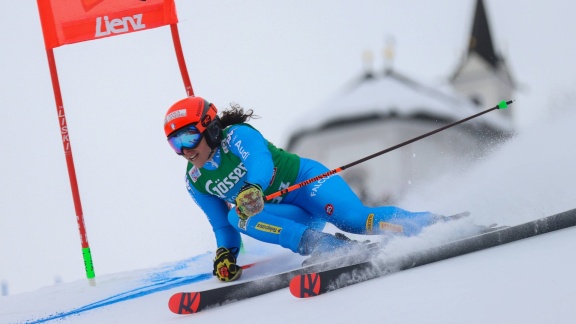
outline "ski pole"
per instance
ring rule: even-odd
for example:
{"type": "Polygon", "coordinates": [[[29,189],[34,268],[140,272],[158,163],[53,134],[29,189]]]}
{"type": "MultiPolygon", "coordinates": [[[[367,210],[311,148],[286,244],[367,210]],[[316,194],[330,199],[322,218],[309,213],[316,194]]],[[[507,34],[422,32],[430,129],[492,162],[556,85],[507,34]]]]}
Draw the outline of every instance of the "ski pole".
{"type": "Polygon", "coordinates": [[[269,201],[275,198],[300,188],[314,182],[340,172],[351,167],[404,146],[444,130],[480,116],[494,110],[508,108],[508,105],[512,104],[513,100],[508,101],[503,101],[493,107],[476,114],[450,124],[437,129],[414,138],[370,155],[358,160],[324,173],[276,192],[264,197],[265,201],[269,201]]]}

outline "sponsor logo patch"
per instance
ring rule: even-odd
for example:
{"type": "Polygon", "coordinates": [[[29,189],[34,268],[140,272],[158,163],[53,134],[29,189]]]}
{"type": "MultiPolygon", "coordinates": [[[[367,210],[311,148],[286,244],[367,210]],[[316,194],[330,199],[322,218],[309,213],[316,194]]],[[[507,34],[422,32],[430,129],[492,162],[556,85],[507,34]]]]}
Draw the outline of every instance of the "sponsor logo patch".
{"type": "Polygon", "coordinates": [[[250,153],[250,152],[245,150],[242,145],[242,141],[240,140],[233,145],[238,149],[239,156],[244,160],[245,160],[249,157],[250,153]]]}
{"type": "Polygon", "coordinates": [[[197,167],[192,167],[189,172],[189,175],[192,181],[195,183],[201,175],[201,173],[200,169],[196,168],[197,167]]]}
{"type": "Polygon", "coordinates": [[[227,197],[224,195],[237,184],[245,174],[246,176],[247,170],[241,162],[238,166],[223,179],[216,179],[216,181],[210,180],[206,181],[205,190],[211,194],[223,198],[227,197]]]}
{"type": "Polygon", "coordinates": [[[118,34],[145,29],[146,25],[142,23],[143,14],[135,14],[135,15],[123,17],[121,18],[111,19],[107,16],[99,17],[96,18],[96,29],[95,38],[106,36],[113,34],[118,34]]]}
{"type": "Polygon", "coordinates": [[[260,222],[256,224],[255,228],[258,230],[274,234],[280,234],[280,233],[282,229],[283,228],[260,222]]]}
{"type": "Polygon", "coordinates": [[[186,109],[181,109],[168,114],[165,118],[165,125],[176,118],[185,117],[187,116],[186,109]]]}
{"type": "Polygon", "coordinates": [[[329,176],[324,178],[323,178],[317,181],[313,186],[312,191],[311,190],[310,196],[316,196],[318,192],[318,191],[324,182],[325,182],[331,177],[329,176]]]}
{"type": "Polygon", "coordinates": [[[368,233],[370,233],[374,230],[373,229],[374,214],[369,214],[366,221],[366,229],[368,233]]]}
{"type": "Polygon", "coordinates": [[[334,210],[334,206],[331,204],[327,204],[325,207],[325,211],[329,216],[333,214],[334,210]]]}
{"type": "Polygon", "coordinates": [[[389,223],[385,222],[379,222],[379,229],[382,230],[386,230],[394,232],[401,233],[403,232],[403,227],[399,225],[389,223]]]}
{"type": "Polygon", "coordinates": [[[205,127],[207,127],[212,121],[212,117],[208,115],[207,115],[203,117],[201,121],[201,125],[205,127]]]}
{"type": "Polygon", "coordinates": [[[221,146],[225,154],[227,154],[229,152],[229,148],[227,143],[224,139],[221,143],[221,146]]]}
{"type": "Polygon", "coordinates": [[[238,226],[240,229],[246,231],[247,225],[247,220],[239,219],[238,226]]]}

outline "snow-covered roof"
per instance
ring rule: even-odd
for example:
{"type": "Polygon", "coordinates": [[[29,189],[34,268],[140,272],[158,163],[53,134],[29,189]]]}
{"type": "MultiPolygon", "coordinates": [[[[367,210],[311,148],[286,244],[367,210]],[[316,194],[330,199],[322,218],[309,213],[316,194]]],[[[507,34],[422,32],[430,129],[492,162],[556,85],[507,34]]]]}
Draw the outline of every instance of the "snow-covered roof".
{"type": "MultiPolygon", "coordinates": [[[[382,74],[374,76],[365,76],[348,91],[342,92],[308,114],[306,120],[299,123],[300,129],[295,132],[319,128],[334,121],[340,121],[348,119],[358,119],[368,116],[388,116],[411,117],[424,116],[434,119],[454,121],[468,117],[481,111],[468,100],[460,96],[450,89],[430,86],[412,80],[392,70],[389,70],[382,74]]],[[[485,114],[480,121],[476,120],[472,124],[486,126],[503,131],[511,130],[511,123],[501,116],[489,116],[485,114]]]]}

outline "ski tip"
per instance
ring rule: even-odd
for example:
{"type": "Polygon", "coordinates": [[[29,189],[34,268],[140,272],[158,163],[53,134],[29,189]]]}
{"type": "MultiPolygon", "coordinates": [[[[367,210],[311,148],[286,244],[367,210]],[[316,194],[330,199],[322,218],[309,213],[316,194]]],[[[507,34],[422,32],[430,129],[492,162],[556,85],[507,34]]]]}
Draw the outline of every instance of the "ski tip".
{"type": "Polygon", "coordinates": [[[253,267],[258,263],[249,263],[251,264],[246,264],[241,266],[242,269],[245,270],[243,269],[248,269],[253,267]]]}
{"type": "Polygon", "coordinates": [[[320,275],[317,273],[311,273],[309,274],[299,275],[291,279],[289,288],[292,295],[298,298],[305,298],[312,297],[316,296],[320,294],[320,275]]]}
{"type": "Polygon", "coordinates": [[[200,302],[200,292],[191,292],[189,293],[177,293],[171,296],[168,303],[168,306],[171,311],[176,314],[192,314],[197,312],[200,302]]]}

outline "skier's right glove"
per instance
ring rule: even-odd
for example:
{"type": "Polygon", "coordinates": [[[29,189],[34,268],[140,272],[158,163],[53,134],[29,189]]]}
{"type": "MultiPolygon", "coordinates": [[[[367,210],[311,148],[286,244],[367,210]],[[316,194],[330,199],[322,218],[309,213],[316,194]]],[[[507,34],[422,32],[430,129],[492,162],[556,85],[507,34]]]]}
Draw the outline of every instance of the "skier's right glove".
{"type": "Polygon", "coordinates": [[[236,260],[235,253],[239,250],[236,248],[232,248],[229,250],[224,247],[220,247],[216,252],[216,256],[214,260],[214,267],[213,274],[221,281],[227,282],[239,279],[242,273],[242,268],[236,264],[236,260]]]}
{"type": "Polygon", "coordinates": [[[237,212],[239,218],[245,220],[259,213],[263,210],[264,206],[264,200],[262,188],[256,184],[246,183],[241,189],[237,196],[236,200],[237,212]]]}

